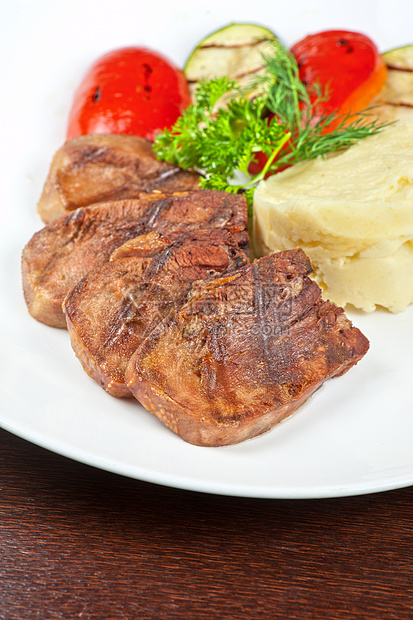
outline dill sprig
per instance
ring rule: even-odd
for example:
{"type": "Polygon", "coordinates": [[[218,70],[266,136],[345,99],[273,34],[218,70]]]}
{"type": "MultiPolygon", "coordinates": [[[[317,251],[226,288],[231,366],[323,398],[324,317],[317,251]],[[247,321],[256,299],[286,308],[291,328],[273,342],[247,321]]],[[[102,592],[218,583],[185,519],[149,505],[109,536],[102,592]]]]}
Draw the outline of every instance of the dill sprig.
{"type": "Polygon", "coordinates": [[[352,115],[320,114],[320,104],[328,98],[328,92],[314,84],[310,93],[299,77],[299,69],[293,54],[276,40],[270,54],[264,55],[265,72],[254,80],[246,90],[242,90],[237,82],[226,77],[201,81],[196,91],[194,104],[185,109],[172,128],[165,130],[156,137],[153,148],[158,158],[188,170],[195,170],[202,174],[201,187],[232,192],[245,192],[250,207],[252,203],[254,190],[257,183],[267,175],[299,162],[346,149],[353,144],[382,130],[385,125],[375,121],[368,121],[368,110],[352,115]],[[259,173],[251,175],[249,171],[250,164],[255,161],[258,153],[265,153],[266,163],[259,173]],[[257,94],[253,97],[247,94],[252,91],[257,94]]]}

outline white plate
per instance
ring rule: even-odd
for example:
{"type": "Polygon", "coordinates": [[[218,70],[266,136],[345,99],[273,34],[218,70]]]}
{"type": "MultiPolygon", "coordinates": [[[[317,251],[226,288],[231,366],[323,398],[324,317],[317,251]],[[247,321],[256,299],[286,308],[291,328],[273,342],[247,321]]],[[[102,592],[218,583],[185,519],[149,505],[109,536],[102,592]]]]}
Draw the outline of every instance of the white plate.
{"type": "Polygon", "coordinates": [[[118,0],[115,12],[113,2],[74,0],[56,3],[7,0],[1,8],[0,59],[2,136],[0,153],[1,199],[0,340],[0,423],[5,429],[56,452],[106,470],[152,482],[205,492],[255,497],[282,498],[308,498],[342,496],[385,490],[413,484],[413,391],[412,387],[413,307],[398,316],[380,312],[370,315],[357,314],[350,316],[371,341],[371,350],[358,366],[345,375],[324,385],[296,414],[264,436],[233,447],[203,449],[186,444],[135,402],[118,401],[104,393],[82,370],[71,350],[67,332],[43,326],[28,316],[22,296],[20,278],[20,251],[41,223],[35,207],[52,157],[64,140],[65,125],[72,94],[84,70],[102,52],[128,44],[142,44],[163,52],[181,66],[192,47],[206,34],[232,21],[251,21],[271,27],[288,45],[309,33],[328,28],[343,28],[364,31],[376,40],[381,50],[413,42],[410,30],[413,16],[411,1],[330,3],[319,1],[284,3],[281,12],[274,2],[255,2],[241,8],[239,2],[142,2],[118,0]]]}

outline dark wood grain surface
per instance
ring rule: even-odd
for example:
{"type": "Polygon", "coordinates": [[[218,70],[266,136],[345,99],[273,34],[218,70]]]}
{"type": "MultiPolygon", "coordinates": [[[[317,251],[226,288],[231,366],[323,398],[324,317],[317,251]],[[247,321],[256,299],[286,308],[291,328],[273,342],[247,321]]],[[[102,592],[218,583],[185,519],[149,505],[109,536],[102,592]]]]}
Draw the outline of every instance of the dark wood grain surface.
{"type": "Polygon", "coordinates": [[[377,620],[413,618],[413,487],[379,494],[327,500],[262,500],[209,495],[168,488],[122,477],[66,459],[0,430],[0,620],[63,619],[100,620],[193,618],[300,619],[353,619],[377,620]]]}

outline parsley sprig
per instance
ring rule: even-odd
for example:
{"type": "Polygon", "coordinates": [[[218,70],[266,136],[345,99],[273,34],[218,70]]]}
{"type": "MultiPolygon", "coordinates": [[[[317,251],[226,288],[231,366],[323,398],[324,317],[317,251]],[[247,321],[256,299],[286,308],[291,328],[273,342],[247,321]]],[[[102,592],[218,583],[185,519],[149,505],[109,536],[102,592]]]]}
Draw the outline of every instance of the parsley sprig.
{"type": "Polygon", "coordinates": [[[247,201],[251,207],[255,185],[269,173],[274,173],[287,166],[345,149],[361,139],[379,132],[384,126],[375,120],[368,122],[368,111],[352,115],[341,116],[319,112],[328,94],[317,85],[312,86],[313,92],[309,91],[299,78],[299,70],[295,57],[278,41],[273,43],[272,53],[263,56],[265,71],[249,85],[248,92],[243,91],[237,82],[224,77],[199,82],[195,97],[195,103],[187,108],[171,129],[166,129],[155,138],[154,149],[158,158],[186,169],[202,172],[201,187],[222,190],[235,193],[242,191],[246,193],[247,201]],[[267,159],[265,166],[258,174],[250,175],[249,168],[259,152],[264,153],[267,159]],[[252,92],[256,93],[254,97],[248,96],[252,92]]]}

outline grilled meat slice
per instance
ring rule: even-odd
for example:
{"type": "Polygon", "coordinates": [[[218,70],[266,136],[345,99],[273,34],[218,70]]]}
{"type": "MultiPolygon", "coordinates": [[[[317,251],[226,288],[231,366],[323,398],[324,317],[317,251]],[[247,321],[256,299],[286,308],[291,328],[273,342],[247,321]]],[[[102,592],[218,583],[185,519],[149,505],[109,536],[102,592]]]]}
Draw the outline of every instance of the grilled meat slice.
{"type": "Polygon", "coordinates": [[[158,193],[148,194],[136,199],[122,200],[80,208],[56,220],[35,233],[24,249],[22,259],[22,275],[24,296],[30,313],[35,319],[54,327],[66,328],[66,323],[61,306],[66,295],[88,271],[105,263],[115,249],[130,239],[147,232],[154,230],[173,238],[184,231],[205,228],[226,228],[232,232],[243,250],[248,254],[247,207],[244,197],[208,190],[195,190],[168,195],[158,193]]]}
{"type": "Polygon", "coordinates": [[[227,229],[232,233],[240,247],[249,255],[248,213],[246,201],[244,196],[216,190],[192,190],[194,191],[178,192],[172,195],[164,194],[150,202],[145,198],[146,209],[144,214],[145,222],[145,233],[154,230],[170,237],[174,230],[178,233],[203,228],[216,228],[227,229]]]}
{"type": "Polygon", "coordinates": [[[69,294],[63,304],[72,346],[87,373],[113,396],[132,396],[124,381],[124,372],[130,357],[143,340],[162,319],[186,302],[195,282],[233,271],[247,262],[245,253],[239,249],[232,235],[224,230],[209,229],[184,233],[171,242],[153,232],[128,242],[117,250],[110,262],[92,271],[81,280],[69,294]]]}
{"type": "Polygon", "coordinates": [[[166,425],[185,440],[196,445],[215,446],[233,444],[263,433],[289,415],[313,393],[326,379],[342,374],[359,361],[368,350],[368,340],[346,317],[343,310],[326,301],[322,301],[318,285],[308,277],[312,267],[303,252],[298,249],[269,255],[239,269],[236,274],[216,279],[208,284],[185,305],[155,328],[133,355],[126,371],[127,384],[137,399],[166,425]]]}
{"type": "Polygon", "coordinates": [[[144,222],[141,216],[143,209],[140,201],[125,200],[106,204],[98,207],[91,207],[77,210],[71,214],[61,217],[34,234],[24,249],[22,256],[22,278],[24,295],[30,314],[39,321],[53,327],[66,328],[66,323],[61,306],[66,295],[84,275],[94,268],[108,261],[112,252],[126,241],[144,232],[144,222]]]}
{"type": "Polygon", "coordinates": [[[143,192],[150,192],[157,190],[170,193],[188,189],[195,189],[199,187],[199,176],[158,160],[153,151],[150,142],[137,136],[108,134],[81,136],[65,143],[55,154],[37,208],[43,222],[48,223],[77,208],[92,204],[139,196],[143,192]]]}

